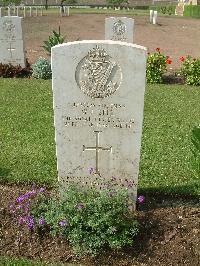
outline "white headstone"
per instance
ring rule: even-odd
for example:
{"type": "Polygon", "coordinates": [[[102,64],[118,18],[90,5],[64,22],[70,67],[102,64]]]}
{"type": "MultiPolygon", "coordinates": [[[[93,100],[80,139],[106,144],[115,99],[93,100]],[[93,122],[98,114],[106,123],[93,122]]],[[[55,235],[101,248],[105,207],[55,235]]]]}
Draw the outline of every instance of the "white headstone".
{"type": "Polygon", "coordinates": [[[157,23],[157,16],[158,12],[156,11],[154,11],[153,20],[153,24],[156,25],[157,23]]]}
{"type": "Polygon", "coordinates": [[[132,18],[122,17],[110,17],[105,19],[105,38],[106,40],[123,41],[133,43],[133,35],[134,21],[132,18]]]}
{"type": "Polygon", "coordinates": [[[67,7],[67,16],[70,16],[70,7],[67,7]]]}
{"type": "Polygon", "coordinates": [[[0,7],[0,17],[2,17],[2,7],[0,7]]]}
{"type": "Polygon", "coordinates": [[[89,187],[96,186],[100,188],[104,182],[109,180],[114,176],[121,185],[123,183],[129,186],[129,193],[133,200],[136,200],[142,130],[146,66],[146,48],[139,46],[123,42],[111,41],[82,41],[58,45],[52,48],[53,97],[54,99],[54,120],[56,135],[56,143],[57,165],[59,181],[63,186],[67,186],[70,182],[74,182],[83,187],[89,187]],[[93,174],[88,174],[88,168],[94,168],[93,174]]]}
{"type": "Polygon", "coordinates": [[[29,7],[29,16],[32,17],[32,7],[29,7]]]}
{"type": "Polygon", "coordinates": [[[150,10],[150,23],[153,23],[153,20],[154,10],[150,10]]]}
{"type": "Polygon", "coordinates": [[[26,7],[24,5],[24,19],[26,16],[26,7]]]}
{"type": "Polygon", "coordinates": [[[8,16],[11,16],[11,9],[12,8],[8,7],[8,16]]]}
{"type": "Polygon", "coordinates": [[[0,63],[7,64],[9,63],[15,66],[17,65],[21,65],[21,67],[25,67],[24,45],[23,45],[22,24],[21,26],[22,20],[22,18],[15,16],[6,16],[1,18],[0,19],[0,63]]]}
{"type": "Polygon", "coordinates": [[[19,6],[17,6],[16,9],[16,16],[19,16],[19,6]]]}

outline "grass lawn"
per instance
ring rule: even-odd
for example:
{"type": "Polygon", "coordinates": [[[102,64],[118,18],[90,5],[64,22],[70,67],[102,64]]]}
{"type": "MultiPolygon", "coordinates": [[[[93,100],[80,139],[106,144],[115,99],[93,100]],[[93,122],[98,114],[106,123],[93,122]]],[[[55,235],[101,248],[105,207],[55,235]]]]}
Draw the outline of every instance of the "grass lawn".
{"type": "MultiPolygon", "coordinates": [[[[0,257],[0,265],[5,266],[62,266],[65,264],[59,263],[55,263],[51,264],[51,263],[38,262],[30,260],[24,259],[16,259],[12,258],[0,257]]],[[[71,266],[73,265],[69,263],[69,264],[66,265],[71,266]]]]}
{"type": "MultiPolygon", "coordinates": [[[[105,9],[104,9],[86,8],[70,8],[70,14],[107,14],[112,15],[110,14],[117,15],[140,15],[144,16],[145,15],[149,15],[149,10],[141,10],[137,9],[133,10],[123,10],[105,9]]],[[[43,15],[54,14],[54,13],[57,14],[61,11],[60,10],[59,8],[48,8],[47,10],[43,9],[43,15]]]]}
{"type": "MultiPolygon", "coordinates": [[[[138,16],[149,16],[150,12],[149,9],[132,9],[128,10],[122,9],[124,10],[105,9],[87,8],[70,8],[70,15],[77,14],[102,14],[115,15],[138,16]]],[[[58,14],[59,14],[60,10],[60,6],[59,8],[48,8],[47,10],[43,9],[43,15],[58,14]]],[[[164,14],[161,12],[159,12],[159,16],[178,17],[174,15],[176,14],[168,15],[169,14],[164,14]]]]}
{"type": "MultiPolygon", "coordinates": [[[[184,194],[196,196],[200,194],[200,190],[198,186],[199,178],[192,169],[191,158],[191,131],[194,125],[200,124],[200,87],[161,85],[148,85],[146,90],[144,124],[140,170],[140,181],[139,186],[140,192],[149,192],[171,194],[184,194]]],[[[0,183],[30,183],[34,182],[51,186],[55,185],[57,181],[53,118],[51,81],[21,79],[0,79],[0,106],[1,120],[0,133],[1,137],[0,166],[0,183]]]]}
{"type": "Polygon", "coordinates": [[[25,259],[17,259],[2,257],[0,257],[0,265],[11,266],[35,266],[33,265],[38,266],[43,266],[48,265],[50,266],[50,264],[48,264],[37,262],[39,263],[35,262],[25,259]]]}

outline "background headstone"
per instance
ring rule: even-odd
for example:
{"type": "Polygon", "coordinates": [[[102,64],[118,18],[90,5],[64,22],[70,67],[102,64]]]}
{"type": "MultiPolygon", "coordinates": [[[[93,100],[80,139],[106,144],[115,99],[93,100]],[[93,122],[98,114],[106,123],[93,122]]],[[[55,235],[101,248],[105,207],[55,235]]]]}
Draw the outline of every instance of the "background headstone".
{"type": "Polygon", "coordinates": [[[54,120],[56,135],[56,147],[58,175],[60,183],[64,186],[68,186],[70,182],[74,182],[83,187],[103,186],[103,183],[115,177],[120,184],[124,183],[130,188],[129,192],[132,199],[136,199],[139,166],[142,129],[145,84],[146,62],[146,48],[139,46],[123,42],[109,41],[83,41],[58,45],[52,48],[52,76],[54,105],[54,120]]]}
{"type": "Polygon", "coordinates": [[[133,37],[134,21],[132,18],[120,17],[110,17],[105,19],[105,38],[106,40],[121,41],[133,43],[133,37]]]}
{"type": "Polygon", "coordinates": [[[22,27],[21,22],[22,24],[22,18],[15,16],[6,16],[0,18],[0,63],[7,64],[9,63],[15,66],[20,65],[21,67],[25,67],[24,45],[23,42],[22,27]]]}
{"type": "Polygon", "coordinates": [[[153,20],[154,10],[150,10],[150,23],[153,23],[153,20]]]}
{"type": "Polygon", "coordinates": [[[156,11],[154,11],[153,16],[153,24],[156,25],[157,24],[157,20],[158,12],[156,11]]]}

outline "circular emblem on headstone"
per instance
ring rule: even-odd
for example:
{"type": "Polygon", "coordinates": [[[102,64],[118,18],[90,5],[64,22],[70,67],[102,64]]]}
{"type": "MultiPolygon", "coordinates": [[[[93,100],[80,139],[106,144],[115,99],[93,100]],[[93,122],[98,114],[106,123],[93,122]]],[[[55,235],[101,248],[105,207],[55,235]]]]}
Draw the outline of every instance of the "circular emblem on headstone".
{"type": "Polygon", "coordinates": [[[5,20],[3,23],[3,27],[4,35],[7,36],[5,37],[10,39],[14,38],[14,34],[15,26],[11,20],[5,20]]]}
{"type": "Polygon", "coordinates": [[[114,23],[113,28],[113,30],[114,34],[119,35],[119,36],[124,34],[126,31],[126,27],[125,23],[120,20],[118,20],[118,21],[114,23]]]}
{"type": "Polygon", "coordinates": [[[88,96],[92,98],[104,98],[109,96],[113,94],[119,88],[122,78],[121,67],[107,54],[105,50],[100,48],[97,46],[89,51],[87,56],[82,59],[77,66],[75,76],[76,81],[81,90],[88,96]]]}
{"type": "Polygon", "coordinates": [[[7,20],[3,22],[3,30],[6,31],[10,32],[14,30],[15,29],[15,25],[13,24],[11,20],[7,20]]]}

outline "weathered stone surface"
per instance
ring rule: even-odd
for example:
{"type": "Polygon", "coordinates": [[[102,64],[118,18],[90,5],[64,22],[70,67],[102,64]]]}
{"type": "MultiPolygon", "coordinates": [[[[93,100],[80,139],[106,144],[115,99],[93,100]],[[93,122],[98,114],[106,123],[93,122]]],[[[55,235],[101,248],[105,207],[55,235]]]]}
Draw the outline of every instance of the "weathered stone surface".
{"type": "Polygon", "coordinates": [[[133,43],[133,35],[134,21],[132,18],[122,17],[110,17],[105,19],[105,38],[106,40],[121,41],[133,43]]]}
{"type": "Polygon", "coordinates": [[[71,180],[84,187],[86,186],[90,187],[94,185],[101,187],[105,181],[110,180],[113,176],[117,178],[117,182],[122,183],[128,186],[130,190],[130,194],[135,200],[137,189],[141,141],[145,84],[146,60],[146,48],[139,46],[123,42],[105,41],[84,41],[64,44],[56,46],[52,49],[53,90],[56,139],[57,163],[59,182],[68,184],[71,180]]]}
{"type": "Polygon", "coordinates": [[[13,65],[21,65],[22,67],[26,67],[25,66],[24,45],[23,44],[22,25],[21,27],[22,18],[13,16],[14,17],[9,17],[5,16],[0,18],[0,62],[6,64],[10,63],[13,65]]]}

